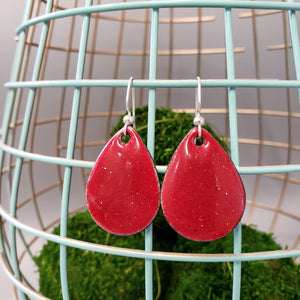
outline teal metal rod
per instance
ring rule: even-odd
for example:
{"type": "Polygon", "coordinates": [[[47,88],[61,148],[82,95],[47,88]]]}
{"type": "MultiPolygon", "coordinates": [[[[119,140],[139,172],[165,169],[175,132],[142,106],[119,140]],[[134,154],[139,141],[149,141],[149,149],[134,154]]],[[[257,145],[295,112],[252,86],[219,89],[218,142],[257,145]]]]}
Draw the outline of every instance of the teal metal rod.
{"type": "Polygon", "coordinates": [[[126,2],[98,5],[90,7],[82,7],[58,11],[31,19],[21,25],[17,30],[17,34],[25,30],[29,27],[34,25],[56,19],[69,17],[79,15],[87,15],[93,13],[109,12],[125,10],[148,9],[170,8],[183,7],[201,7],[224,8],[256,9],[288,10],[300,11],[300,3],[275,2],[259,1],[240,1],[220,0],[216,1],[210,0],[203,0],[199,1],[191,0],[175,0],[171,1],[167,0],[157,0],[155,1],[126,2]]]}
{"type": "MultiPolygon", "coordinates": [[[[294,61],[296,76],[299,82],[300,80],[300,44],[298,28],[297,23],[297,19],[295,10],[289,10],[289,14],[290,30],[291,36],[292,46],[294,57],[294,61]]],[[[294,1],[292,0],[287,0],[287,3],[294,3],[294,1]]],[[[300,100],[300,87],[299,89],[299,102],[300,100]]]]}
{"type": "MultiPolygon", "coordinates": [[[[17,82],[15,81],[6,83],[5,86],[10,89],[23,88],[46,88],[69,87],[127,87],[128,83],[128,79],[124,80],[93,80],[85,79],[83,80],[56,80],[34,81],[27,81],[17,82]]],[[[267,80],[245,79],[219,79],[209,80],[201,79],[201,86],[207,88],[226,88],[230,87],[235,88],[300,88],[300,80],[267,80]]],[[[187,80],[141,80],[135,79],[133,82],[132,87],[141,88],[197,88],[197,82],[195,79],[187,80]]]]}
{"type": "MultiPolygon", "coordinates": [[[[1,131],[1,140],[3,143],[7,143],[9,128],[10,124],[14,106],[15,102],[15,97],[16,93],[15,89],[9,89],[7,94],[6,103],[4,111],[3,116],[1,131]]],[[[24,50],[26,43],[26,33],[22,32],[19,38],[14,58],[14,62],[12,68],[10,79],[12,81],[17,81],[18,79],[22,64],[22,54],[24,50]]],[[[29,19],[32,5],[33,5],[33,0],[28,0],[26,5],[23,22],[25,22],[29,19]]],[[[0,170],[2,170],[3,166],[4,154],[1,150],[0,153],[0,170]]],[[[2,174],[0,171],[0,182],[1,180],[2,174]]]]}
{"type": "MultiPolygon", "coordinates": [[[[159,9],[152,9],[151,30],[150,46],[149,67],[149,80],[156,80],[157,64],[158,40],[159,20],[159,9]]],[[[148,103],[148,117],[147,140],[147,147],[151,156],[154,157],[155,139],[155,122],[156,100],[156,88],[154,87],[149,88],[148,103]]],[[[145,296],[146,300],[153,300],[153,263],[152,259],[145,259],[145,296]]],[[[152,224],[145,229],[145,251],[152,251],[153,243],[153,226],[152,224]]]]}
{"type": "Polygon", "coordinates": [[[47,300],[51,300],[48,298],[43,296],[32,289],[31,289],[25,284],[20,280],[17,279],[11,271],[7,263],[6,262],[4,257],[2,253],[0,253],[0,264],[2,265],[3,269],[7,276],[10,281],[16,286],[19,291],[21,291],[31,297],[30,299],[47,300]]]}
{"type": "MultiPolygon", "coordinates": [[[[81,92],[81,88],[76,87],[74,91],[72,109],[70,122],[69,135],[67,147],[67,151],[66,158],[71,160],[74,156],[78,120],[80,105],[81,92]]],[[[61,209],[61,213],[60,234],[63,238],[67,236],[67,227],[69,204],[70,193],[72,172],[72,167],[68,166],[65,169],[63,187],[61,209]]],[[[90,15],[86,15],[83,20],[80,43],[78,57],[76,75],[76,80],[81,80],[83,77],[86,54],[87,44],[90,22],[90,15]]],[[[60,244],[60,270],[62,291],[63,299],[69,299],[68,281],[67,270],[67,246],[60,244]]],[[[86,7],[91,6],[92,4],[92,0],[86,0],[86,7]]]]}
{"type": "MultiPolygon", "coordinates": [[[[6,103],[4,111],[1,132],[1,142],[6,143],[8,139],[9,127],[11,120],[13,109],[15,102],[14,100],[16,93],[14,89],[10,89],[7,94],[6,103]]],[[[26,36],[25,32],[20,35],[15,54],[11,73],[10,80],[15,81],[18,79],[21,68],[22,62],[22,55],[26,42],[26,36]]],[[[9,247],[7,247],[4,234],[4,228],[0,227],[0,252],[4,262],[8,262],[8,257],[6,256],[11,256],[9,247]]],[[[32,3],[33,0],[28,0],[25,9],[24,18],[24,22],[29,19],[32,3]]],[[[0,170],[4,170],[3,169],[4,157],[6,152],[4,149],[0,149],[0,170]]],[[[18,280],[16,274],[11,273],[15,280],[18,280]]],[[[0,183],[2,180],[3,172],[1,171],[0,174],[0,183]]],[[[11,191],[9,185],[6,190],[11,191]]],[[[2,218],[0,215],[0,222],[2,225],[2,218]]],[[[21,290],[17,285],[18,290],[22,292],[22,288],[21,290]]],[[[24,294],[20,296],[24,299],[24,294]]],[[[13,237],[16,237],[15,232],[13,237]]],[[[8,194],[8,198],[10,198],[9,193],[8,194]]],[[[9,229],[12,230],[12,227],[9,229]]],[[[10,166],[7,167],[10,168],[10,166]]],[[[0,201],[1,204],[1,198],[0,201]]]]}
{"type": "MultiPolygon", "coordinates": [[[[14,102],[15,94],[15,89],[10,89],[7,94],[6,103],[4,111],[3,116],[1,131],[1,142],[5,144],[7,141],[9,129],[10,121],[12,114],[14,102]]],[[[15,54],[10,79],[12,81],[17,81],[18,79],[19,73],[21,69],[22,61],[22,55],[26,42],[26,35],[24,31],[20,35],[15,54]]],[[[29,19],[30,15],[31,8],[33,0],[28,0],[26,4],[23,22],[25,22],[29,19]]],[[[4,156],[6,151],[0,148],[0,170],[4,170],[3,169],[4,156]]],[[[0,251],[5,253],[4,237],[0,229],[0,251]]],[[[2,180],[2,172],[0,172],[0,183],[2,180]]],[[[1,198],[0,201],[1,204],[1,198]]],[[[1,185],[0,188],[1,190],[1,185]]],[[[1,218],[0,221],[1,223],[1,218]]]]}
{"type": "MultiPolygon", "coordinates": [[[[5,152],[19,157],[49,164],[53,164],[63,166],[91,169],[94,165],[94,161],[90,161],[71,159],[57,157],[38,154],[24,151],[11,147],[1,142],[0,143],[0,150],[3,150],[5,152]]],[[[289,165],[281,165],[259,166],[249,166],[245,167],[237,166],[238,174],[245,175],[266,174],[287,173],[300,172],[300,164],[293,164],[289,165]]],[[[165,173],[168,166],[156,166],[159,173],[165,173]]]]}
{"type": "MultiPolygon", "coordinates": [[[[19,150],[24,150],[26,146],[30,123],[35,100],[36,89],[30,89],[24,115],[24,119],[20,137],[19,146],[19,150]]],[[[10,213],[12,216],[16,216],[16,211],[18,195],[20,179],[21,177],[23,162],[23,158],[17,157],[16,163],[14,171],[14,175],[12,183],[12,187],[10,203],[10,213]]],[[[39,76],[40,71],[48,33],[49,23],[45,23],[43,26],[35,63],[32,76],[32,80],[37,80],[39,76]]],[[[19,262],[18,263],[16,244],[16,228],[10,224],[10,235],[11,257],[11,261],[12,265],[16,278],[20,279],[19,262]]],[[[47,2],[46,13],[50,12],[52,8],[52,0],[47,2]]],[[[21,298],[25,300],[25,295],[20,291],[21,298]]]]}
{"type": "Polygon", "coordinates": [[[235,254],[201,254],[181,253],[150,251],[146,251],[135,249],[120,248],[111,246],[102,245],[76,240],[70,238],[58,236],[54,234],[40,230],[25,224],[13,217],[0,205],[0,215],[11,224],[18,228],[42,239],[48,240],[52,242],[70,247],[107,254],[144,259],[176,261],[191,262],[235,262],[265,260],[286,258],[289,257],[296,257],[300,256],[300,249],[291,249],[271,251],[258,252],[235,254]]]}
{"type": "MultiPolygon", "coordinates": [[[[230,134],[231,156],[233,162],[237,167],[239,164],[238,132],[237,117],[236,92],[235,88],[229,86],[228,91],[229,112],[230,128],[230,134]]],[[[231,9],[225,8],[225,31],[226,53],[227,77],[231,80],[235,80],[235,73],[234,54],[233,45],[232,22],[232,16],[231,9]]],[[[240,299],[241,277],[241,262],[237,261],[238,262],[234,262],[233,269],[233,286],[232,299],[236,300],[240,299]]],[[[242,232],[241,221],[234,230],[234,254],[241,254],[242,232]]]]}

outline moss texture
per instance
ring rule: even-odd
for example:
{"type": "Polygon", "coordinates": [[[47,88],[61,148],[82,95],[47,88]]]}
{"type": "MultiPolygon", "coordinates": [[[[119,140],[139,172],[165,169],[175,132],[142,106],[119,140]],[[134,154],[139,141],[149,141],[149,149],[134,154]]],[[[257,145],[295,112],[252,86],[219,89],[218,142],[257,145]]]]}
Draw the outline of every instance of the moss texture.
{"type": "MultiPolygon", "coordinates": [[[[69,286],[70,299],[84,299],[88,300],[97,299],[144,299],[144,261],[140,259],[109,255],[82,250],[74,248],[68,248],[67,252],[68,258],[67,263],[69,286]]],[[[136,249],[144,249],[144,233],[123,237],[112,235],[99,228],[93,220],[87,210],[86,212],[79,213],[68,220],[68,236],[75,239],[99,244],[136,249]]],[[[59,245],[55,243],[49,242],[44,247],[39,256],[34,258],[39,268],[40,282],[40,290],[42,294],[52,299],[62,299],[60,279],[59,258],[59,245]]],[[[157,262],[154,267],[154,293],[160,293],[159,289],[161,285],[160,280],[167,280],[166,276],[169,271],[168,262],[161,265],[162,269],[158,270],[157,262]],[[155,276],[159,273],[159,277],[155,276]]],[[[60,228],[59,226],[52,232],[59,235],[60,228]]]]}
{"type": "MultiPolygon", "coordinates": [[[[106,299],[144,299],[144,260],[97,253],[72,248],[68,248],[68,272],[70,299],[85,299],[89,300],[106,299]]],[[[231,299],[233,267],[231,263],[191,263],[154,261],[154,298],[170,300],[199,299],[231,299]]],[[[242,273],[241,299],[283,299],[300,299],[300,268],[292,258],[276,260],[242,262],[242,273]]],[[[68,236],[75,239],[101,244],[136,249],[144,249],[144,232],[132,236],[124,237],[109,234],[99,228],[86,211],[78,214],[68,220],[68,236]]],[[[233,247],[233,237],[232,233],[221,239],[213,242],[205,243],[194,242],[179,236],[167,238],[167,231],[163,239],[154,222],[154,250],[183,252],[188,253],[232,253],[233,247]]],[[[40,281],[40,290],[43,295],[55,300],[62,299],[59,266],[59,245],[49,242],[43,248],[42,252],[35,259],[39,269],[40,281]]],[[[272,235],[257,231],[254,227],[243,226],[243,239],[242,248],[243,252],[278,250],[282,248],[273,240],[272,235]]],[[[59,234],[59,226],[54,230],[54,234],[59,234]]]]}
{"type": "MultiPolygon", "coordinates": [[[[292,258],[287,259],[260,261],[248,261],[242,263],[241,296],[242,300],[259,299],[263,300],[272,299],[299,299],[300,295],[300,269],[298,264],[297,266],[292,258]]],[[[231,299],[232,295],[232,287],[233,267],[232,263],[184,263],[180,262],[172,264],[172,273],[171,280],[172,284],[168,289],[167,295],[164,299],[231,299]]],[[[199,243],[191,241],[179,236],[173,250],[177,252],[200,253],[233,253],[233,233],[231,233],[224,238],[208,243],[199,243]]],[[[271,234],[267,234],[259,231],[253,227],[243,225],[242,253],[262,251],[280,250],[281,248],[274,240],[271,234]]]]}

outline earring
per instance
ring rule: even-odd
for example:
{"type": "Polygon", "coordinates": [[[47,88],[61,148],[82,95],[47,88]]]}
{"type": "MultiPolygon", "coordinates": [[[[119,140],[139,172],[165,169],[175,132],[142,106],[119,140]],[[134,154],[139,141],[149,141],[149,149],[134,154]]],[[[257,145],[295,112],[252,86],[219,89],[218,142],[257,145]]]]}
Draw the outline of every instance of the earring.
{"type": "Polygon", "coordinates": [[[88,208],[92,217],[99,226],[108,232],[119,235],[127,235],[134,234],[143,230],[151,223],[158,211],[160,199],[160,190],[159,181],[153,161],[146,147],[138,134],[132,125],[135,125],[135,113],[134,88],[132,88],[132,108],[133,114],[131,115],[129,108],[129,96],[133,78],[131,77],[128,84],[126,96],[126,106],[127,114],[124,118],[124,127],[116,133],[106,145],[97,159],[88,180],[86,190],[86,197],[88,208]],[[124,142],[124,136],[129,140],[124,142]]]}
{"type": "Polygon", "coordinates": [[[199,241],[210,241],[218,239],[229,233],[238,223],[242,217],[245,206],[245,191],[240,177],[233,163],[221,146],[206,130],[200,127],[204,124],[204,119],[200,116],[201,100],[201,84],[199,76],[198,79],[198,87],[196,95],[196,103],[194,125],[196,125],[184,138],[173,155],[165,175],[161,193],[161,203],[164,214],[169,223],[173,229],[183,236],[192,240],[199,241]],[[198,145],[200,140],[202,145],[198,145]]]}

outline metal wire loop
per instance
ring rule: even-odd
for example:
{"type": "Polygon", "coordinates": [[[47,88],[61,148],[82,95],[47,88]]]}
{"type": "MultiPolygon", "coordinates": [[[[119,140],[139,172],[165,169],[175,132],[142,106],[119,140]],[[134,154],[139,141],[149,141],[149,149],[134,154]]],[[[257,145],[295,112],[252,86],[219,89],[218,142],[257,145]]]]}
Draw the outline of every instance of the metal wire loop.
{"type": "Polygon", "coordinates": [[[129,77],[131,78],[129,79],[126,93],[126,107],[127,115],[125,115],[123,119],[124,125],[124,135],[128,134],[127,133],[127,127],[132,125],[135,129],[135,89],[136,88],[132,87],[133,77],[129,77]],[[132,115],[129,108],[129,105],[130,91],[132,88],[132,98],[131,96],[132,102],[132,115]]]}
{"type": "Polygon", "coordinates": [[[203,126],[205,122],[204,118],[200,115],[201,107],[201,81],[199,75],[197,78],[198,86],[195,92],[195,116],[193,122],[195,126],[198,126],[198,137],[200,138],[202,134],[201,132],[202,128],[202,124],[203,126]]]}

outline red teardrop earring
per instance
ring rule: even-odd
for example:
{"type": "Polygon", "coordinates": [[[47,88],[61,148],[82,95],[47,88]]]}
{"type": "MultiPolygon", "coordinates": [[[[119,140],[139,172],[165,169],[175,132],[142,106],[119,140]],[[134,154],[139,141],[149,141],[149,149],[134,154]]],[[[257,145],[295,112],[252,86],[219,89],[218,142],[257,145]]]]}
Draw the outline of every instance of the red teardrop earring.
{"type": "Polygon", "coordinates": [[[121,235],[127,235],[134,234],[143,230],[151,223],[158,211],[160,199],[160,192],[159,181],[153,161],[146,147],[136,131],[131,125],[134,125],[134,88],[132,92],[133,114],[132,116],[128,107],[130,90],[133,78],[130,78],[128,85],[126,97],[126,108],[128,113],[124,118],[124,127],[113,136],[99,155],[88,179],[86,190],[86,197],[88,208],[92,217],[99,226],[105,230],[114,234],[121,235]],[[129,141],[122,141],[125,135],[129,141]]]}
{"type": "Polygon", "coordinates": [[[187,238],[198,241],[209,241],[218,239],[224,236],[234,229],[242,217],[245,206],[245,191],[240,177],[233,163],[221,146],[206,130],[200,127],[204,124],[204,119],[200,116],[201,96],[201,88],[200,79],[198,76],[198,91],[196,99],[196,110],[194,123],[197,127],[193,128],[184,138],[176,150],[167,169],[164,180],[161,193],[161,203],[164,214],[169,223],[175,231],[187,238]],[[201,145],[198,145],[197,140],[201,141],[201,145]]]}

